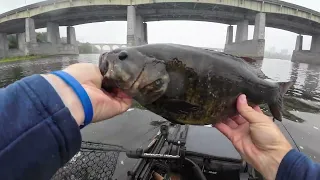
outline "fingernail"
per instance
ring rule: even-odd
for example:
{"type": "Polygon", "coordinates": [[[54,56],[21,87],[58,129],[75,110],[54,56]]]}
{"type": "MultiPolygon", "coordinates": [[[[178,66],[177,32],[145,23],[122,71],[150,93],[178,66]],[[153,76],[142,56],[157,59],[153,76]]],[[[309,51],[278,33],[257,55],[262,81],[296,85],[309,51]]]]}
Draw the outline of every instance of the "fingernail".
{"type": "Polygon", "coordinates": [[[247,104],[247,102],[246,95],[242,94],[243,95],[240,95],[239,99],[239,103],[242,104],[247,104]]]}

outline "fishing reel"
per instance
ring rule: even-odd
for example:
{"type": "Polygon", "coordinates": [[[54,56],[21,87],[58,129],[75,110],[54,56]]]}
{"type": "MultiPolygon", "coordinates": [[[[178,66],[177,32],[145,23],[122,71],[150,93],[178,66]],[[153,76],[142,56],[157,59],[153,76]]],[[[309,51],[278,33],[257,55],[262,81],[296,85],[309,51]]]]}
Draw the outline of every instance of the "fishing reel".
{"type": "Polygon", "coordinates": [[[189,159],[185,157],[186,150],[185,145],[186,133],[180,133],[180,138],[175,138],[180,128],[174,128],[173,131],[177,131],[169,133],[169,125],[162,125],[159,132],[153,140],[146,149],[139,148],[133,151],[127,151],[126,155],[130,158],[141,159],[137,166],[133,171],[128,171],[128,179],[133,180],[139,179],[140,180],[149,180],[154,179],[155,174],[162,176],[165,179],[170,179],[170,176],[174,174],[177,176],[181,176],[182,173],[181,170],[185,169],[186,165],[192,166],[192,173],[202,178],[201,180],[205,179],[199,166],[194,163],[189,159]]]}
{"type": "Polygon", "coordinates": [[[221,179],[229,179],[252,180],[258,180],[263,179],[256,175],[256,171],[246,163],[231,163],[227,161],[219,160],[221,162],[215,163],[214,157],[210,157],[209,155],[192,154],[193,152],[186,151],[186,142],[189,126],[184,126],[171,124],[169,125],[162,125],[158,133],[146,148],[138,148],[138,149],[126,152],[127,158],[139,159],[137,164],[132,170],[127,172],[127,180],[152,180],[165,179],[192,180],[221,179]],[[221,171],[218,174],[217,171],[221,171]],[[156,175],[159,178],[155,178],[156,175]]]}

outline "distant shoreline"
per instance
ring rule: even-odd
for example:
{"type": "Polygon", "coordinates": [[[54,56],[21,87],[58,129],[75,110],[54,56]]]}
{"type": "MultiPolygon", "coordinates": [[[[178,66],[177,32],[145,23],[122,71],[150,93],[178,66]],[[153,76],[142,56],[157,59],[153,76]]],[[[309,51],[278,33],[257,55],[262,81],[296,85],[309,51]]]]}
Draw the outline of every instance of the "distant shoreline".
{"type": "Polygon", "coordinates": [[[24,56],[12,57],[4,58],[0,59],[0,63],[13,62],[27,60],[34,60],[42,58],[48,57],[48,55],[44,56],[46,55],[32,55],[28,56],[24,56]]]}

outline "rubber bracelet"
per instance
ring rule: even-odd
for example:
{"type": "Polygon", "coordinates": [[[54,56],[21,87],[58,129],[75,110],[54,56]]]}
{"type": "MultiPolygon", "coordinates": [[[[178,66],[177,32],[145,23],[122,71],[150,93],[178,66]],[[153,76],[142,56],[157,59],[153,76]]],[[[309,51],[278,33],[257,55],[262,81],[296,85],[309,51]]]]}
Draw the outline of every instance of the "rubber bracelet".
{"type": "Polygon", "coordinates": [[[80,129],[91,123],[93,116],[93,109],[91,101],[88,95],[84,89],[78,81],[73,77],[67,73],[63,71],[55,71],[50,73],[56,75],[59,77],[66,83],[70,86],[77,95],[83,107],[85,115],[84,124],[82,125],[80,125],[80,129]]]}

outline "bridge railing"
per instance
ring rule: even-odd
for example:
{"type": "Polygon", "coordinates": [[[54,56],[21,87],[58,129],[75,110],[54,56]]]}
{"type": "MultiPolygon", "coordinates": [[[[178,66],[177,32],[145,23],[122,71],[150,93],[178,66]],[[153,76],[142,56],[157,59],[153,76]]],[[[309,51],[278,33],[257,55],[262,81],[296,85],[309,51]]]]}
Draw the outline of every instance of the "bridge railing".
{"type": "MultiPolygon", "coordinates": [[[[44,1],[28,5],[6,12],[2,14],[0,14],[0,18],[3,18],[7,16],[21,12],[28,10],[33,9],[52,4],[59,2],[63,2],[70,1],[68,2],[77,1],[82,1],[80,0],[48,0],[44,1]]],[[[299,11],[300,11],[312,14],[318,16],[320,16],[320,12],[298,5],[287,2],[282,1],[278,0],[251,0],[254,1],[263,2],[280,6],[296,9],[299,11]]]]}
{"type": "Polygon", "coordinates": [[[14,14],[28,10],[38,8],[42,6],[50,5],[55,3],[57,2],[72,1],[76,1],[74,0],[45,0],[47,1],[43,1],[41,2],[35,3],[21,7],[15,9],[10,11],[8,11],[4,13],[0,14],[0,18],[6,17],[6,16],[14,14]]]}
{"type": "Polygon", "coordinates": [[[320,16],[320,12],[314,10],[298,5],[283,1],[277,0],[257,0],[255,1],[266,2],[270,4],[273,4],[281,6],[290,7],[288,8],[296,9],[300,11],[303,11],[308,13],[309,12],[315,15],[316,15],[320,16]]]}

